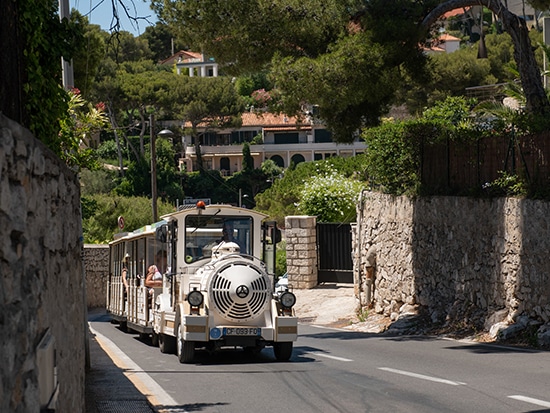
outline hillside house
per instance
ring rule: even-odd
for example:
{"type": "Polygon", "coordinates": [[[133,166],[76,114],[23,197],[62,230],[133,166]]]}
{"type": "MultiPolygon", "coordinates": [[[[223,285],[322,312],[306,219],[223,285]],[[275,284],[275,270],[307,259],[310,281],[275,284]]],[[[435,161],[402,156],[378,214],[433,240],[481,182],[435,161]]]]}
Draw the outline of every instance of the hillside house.
{"type": "Polygon", "coordinates": [[[181,50],[163,61],[158,63],[162,65],[174,65],[178,75],[183,74],[187,75],[191,77],[197,76],[202,77],[218,77],[218,65],[212,57],[208,57],[201,53],[181,50]]]}
{"type": "MultiPolygon", "coordinates": [[[[331,133],[322,125],[317,124],[310,119],[301,120],[291,117],[263,112],[245,112],[242,116],[242,126],[234,129],[216,130],[208,130],[204,127],[199,127],[199,133],[203,133],[201,151],[204,168],[211,170],[220,170],[222,174],[227,176],[241,170],[243,143],[249,141],[255,169],[260,167],[262,162],[268,159],[273,160],[278,166],[286,168],[292,163],[296,164],[303,162],[326,159],[333,156],[354,156],[364,152],[366,148],[365,142],[358,139],[351,144],[337,144],[332,141],[331,133]]],[[[195,144],[191,136],[183,136],[184,153],[180,161],[180,169],[187,172],[197,171],[195,144]]],[[[186,124],[186,129],[191,126],[186,124]]]]}

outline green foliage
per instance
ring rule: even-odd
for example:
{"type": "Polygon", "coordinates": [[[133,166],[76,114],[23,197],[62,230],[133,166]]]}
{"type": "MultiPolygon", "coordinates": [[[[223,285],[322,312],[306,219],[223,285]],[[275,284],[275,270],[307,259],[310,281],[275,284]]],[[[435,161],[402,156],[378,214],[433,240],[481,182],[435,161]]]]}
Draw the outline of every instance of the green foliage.
{"type": "MultiPolygon", "coordinates": [[[[404,71],[411,74],[411,79],[423,79],[425,57],[418,46],[422,31],[419,24],[426,4],[401,0],[389,2],[379,0],[367,2],[352,0],[311,0],[305,3],[295,0],[244,3],[239,0],[231,0],[221,3],[213,0],[176,2],[169,0],[153,0],[153,6],[159,16],[184,38],[193,48],[206,50],[213,55],[226,73],[248,73],[270,69],[270,79],[277,88],[276,99],[269,87],[256,88],[268,90],[277,110],[290,114],[298,114],[304,102],[314,102],[320,108],[320,116],[328,125],[336,141],[351,142],[358,128],[365,125],[375,125],[393,102],[404,71]]],[[[238,90],[249,90],[254,82],[243,81],[238,90]]]]}
{"type": "Polygon", "coordinates": [[[395,90],[400,81],[399,66],[387,67],[387,61],[390,57],[384,47],[373,42],[368,33],[359,33],[354,36],[343,38],[335,44],[331,51],[316,59],[308,58],[295,59],[287,58],[275,61],[273,74],[279,88],[284,91],[282,98],[283,111],[287,113],[296,113],[300,109],[302,101],[315,102],[319,107],[319,116],[325,121],[332,132],[335,140],[342,142],[351,142],[355,137],[354,132],[364,126],[377,124],[381,115],[387,111],[393,99],[395,90]]]}
{"type": "MultiPolygon", "coordinates": [[[[173,203],[175,203],[177,199],[181,199],[185,196],[181,185],[182,181],[182,175],[178,170],[175,160],[176,156],[175,149],[170,139],[156,139],[156,150],[157,182],[158,196],[166,201],[173,203]]],[[[149,151],[146,151],[146,156],[150,157],[149,151]]]]}
{"type": "Polygon", "coordinates": [[[366,154],[368,174],[371,184],[384,192],[395,194],[418,194],[421,189],[420,175],[421,149],[424,145],[431,145],[451,140],[458,141],[470,141],[479,137],[484,131],[482,127],[487,124],[476,124],[471,111],[476,100],[451,96],[425,110],[421,118],[408,121],[386,122],[378,127],[364,130],[363,136],[368,146],[368,150],[366,154]]]}
{"type": "Polygon", "coordinates": [[[267,176],[271,183],[276,178],[274,177],[279,177],[282,173],[284,169],[284,168],[278,166],[273,160],[269,159],[268,159],[263,162],[262,161],[261,167],[260,167],[263,173],[267,176]]]}
{"type": "Polygon", "coordinates": [[[185,50],[185,45],[177,39],[168,26],[158,21],[154,26],[147,26],[144,33],[140,37],[147,41],[150,50],[152,54],[152,60],[156,62],[163,60],[172,55],[172,48],[173,46],[175,51],[185,50]]]}
{"type": "Polygon", "coordinates": [[[324,176],[336,171],[346,178],[362,182],[366,181],[366,160],[365,155],[358,155],[358,156],[346,158],[340,157],[334,157],[323,161],[307,162],[300,163],[293,169],[288,168],[284,171],[284,175],[272,175],[274,179],[271,187],[255,196],[256,205],[255,209],[267,214],[273,219],[277,221],[278,225],[284,225],[284,217],[290,215],[296,215],[300,214],[298,207],[301,200],[303,187],[312,177],[318,176],[324,176]]]}
{"type": "Polygon", "coordinates": [[[276,245],[276,264],[275,277],[279,277],[283,275],[287,272],[286,249],[286,241],[282,241],[276,245]]]}
{"type": "Polygon", "coordinates": [[[235,84],[235,89],[239,95],[247,98],[248,106],[249,107],[254,104],[254,100],[251,97],[254,92],[261,89],[269,91],[273,88],[273,85],[268,79],[267,73],[262,71],[252,74],[240,76],[236,79],[235,84]]]}
{"type": "Polygon", "coordinates": [[[59,120],[60,128],[59,136],[60,140],[60,150],[59,155],[67,164],[73,166],[93,168],[97,167],[96,156],[93,150],[89,148],[91,135],[98,132],[107,125],[107,118],[104,112],[104,105],[100,104],[93,106],[84,100],[76,88],[68,92],[70,98],[68,105],[68,117],[64,117],[59,120]]]}
{"type": "Polygon", "coordinates": [[[243,143],[243,148],[242,152],[243,156],[242,165],[242,172],[246,173],[250,173],[254,168],[254,160],[251,154],[250,150],[250,146],[248,142],[243,143]]]}
{"type": "Polygon", "coordinates": [[[419,174],[421,142],[434,142],[443,137],[447,136],[447,131],[440,125],[421,120],[414,121],[385,123],[378,127],[365,130],[363,136],[369,149],[366,155],[369,177],[373,186],[378,187],[381,191],[394,194],[416,193],[420,186],[420,178],[419,174]]]}
{"type": "Polygon", "coordinates": [[[151,185],[150,164],[148,160],[144,158],[130,163],[121,182],[114,190],[115,194],[126,196],[151,196],[151,185]]]}
{"type": "Polygon", "coordinates": [[[98,169],[92,170],[86,169],[82,169],[80,173],[81,191],[81,196],[90,196],[96,194],[108,194],[115,188],[117,179],[117,173],[118,172],[104,169],[98,169]]]}
{"type": "MultiPolygon", "coordinates": [[[[118,156],[118,151],[116,143],[114,140],[107,140],[100,145],[96,150],[96,154],[100,159],[105,160],[116,160],[118,156]]],[[[122,148],[123,152],[127,155],[127,148],[122,148]]]]}
{"type": "MultiPolygon", "coordinates": [[[[151,223],[152,217],[152,206],[150,198],[138,197],[126,197],[103,194],[94,194],[96,195],[82,197],[83,223],[83,234],[85,243],[106,243],[112,240],[115,233],[120,232],[117,226],[117,220],[119,216],[123,216],[125,220],[125,226],[124,231],[132,231],[151,223]]],[[[158,205],[159,216],[175,211],[172,205],[160,202],[158,205]]]]}
{"type": "Polygon", "coordinates": [[[173,101],[176,113],[196,127],[200,123],[208,123],[210,127],[218,128],[223,127],[233,122],[235,117],[242,113],[244,106],[230,78],[226,77],[207,78],[178,76],[175,86],[173,97],[173,101]]]}
{"type": "Polygon", "coordinates": [[[215,202],[228,202],[228,197],[218,195],[222,190],[226,193],[229,192],[234,196],[230,197],[236,202],[235,188],[229,187],[220,171],[216,170],[208,170],[203,173],[198,172],[194,172],[187,174],[184,184],[184,191],[186,195],[195,198],[211,198],[215,202]]]}
{"type": "Polygon", "coordinates": [[[499,178],[490,183],[486,183],[483,187],[484,191],[492,196],[500,196],[519,197],[526,196],[530,190],[527,182],[519,176],[514,174],[510,174],[504,171],[499,171],[499,178]]]}
{"type": "Polygon", "coordinates": [[[254,136],[250,143],[252,145],[259,145],[263,144],[263,137],[261,133],[259,133],[255,136],[254,136]]]}
{"type": "Polygon", "coordinates": [[[427,121],[442,122],[455,126],[470,126],[471,111],[477,102],[473,99],[468,99],[464,97],[451,97],[446,98],[444,101],[437,101],[434,105],[423,112],[423,119],[427,121]]]}
{"type": "MultiPolygon", "coordinates": [[[[477,43],[471,44],[466,43],[462,44],[460,49],[452,53],[439,53],[430,55],[428,65],[430,76],[420,83],[412,79],[405,83],[404,88],[399,90],[399,100],[405,103],[410,113],[420,114],[427,106],[431,106],[449,96],[465,96],[467,86],[471,87],[511,82],[520,78],[517,69],[509,70],[516,67],[513,55],[514,51],[510,36],[506,33],[485,34],[485,41],[488,52],[488,59],[477,59],[478,48],[477,43]]],[[[536,30],[531,30],[530,35],[533,39],[533,44],[536,44],[540,34],[536,34],[536,30]]],[[[537,61],[542,61],[542,51],[536,50],[537,61]]]]}
{"type": "Polygon", "coordinates": [[[22,0],[17,2],[18,16],[18,31],[23,47],[24,62],[19,62],[24,68],[25,76],[21,78],[23,82],[24,106],[23,124],[31,130],[35,136],[52,149],[57,155],[67,160],[70,165],[76,160],[72,158],[74,146],[72,142],[66,142],[67,134],[59,134],[61,128],[60,121],[69,123],[68,105],[70,98],[61,86],[62,69],[60,64],[62,56],[69,62],[83,37],[79,26],[65,19],[60,22],[58,12],[58,2],[53,0],[44,1],[22,0]],[[70,152],[69,159],[65,157],[68,147],[70,152]]]}
{"type": "Polygon", "coordinates": [[[317,216],[318,222],[354,222],[356,217],[356,202],[360,192],[363,188],[363,184],[359,181],[347,178],[335,171],[330,171],[329,173],[317,175],[306,181],[301,193],[301,199],[298,205],[299,211],[304,214],[313,216],[317,216]]]}
{"type": "MultiPolygon", "coordinates": [[[[177,169],[175,162],[175,150],[170,140],[162,139],[156,139],[156,152],[157,192],[159,197],[164,200],[170,202],[175,203],[177,199],[182,199],[184,196],[182,185],[183,176],[177,169]]],[[[137,160],[130,162],[128,167],[120,183],[113,191],[117,194],[127,196],[151,196],[151,158],[149,146],[147,146],[144,156],[137,160]]]]}
{"type": "Polygon", "coordinates": [[[316,56],[332,41],[345,31],[349,18],[350,11],[357,9],[359,3],[355,1],[311,0],[306,3],[295,0],[287,0],[280,2],[243,2],[239,0],[230,0],[222,2],[211,0],[176,2],[169,0],[154,0],[152,4],[159,17],[170,25],[177,34],[196,50],[208,50],[224,68],[227,73],[239,71],[249,73],[263,69],[273,54],[278,52],[287,55],[301,55],[316,56]]]}
{"type": "Polygon", "coordinates": [[[73,9],[71,13],[71,21],[82,28],[83,38],[80,46],[76,48],[73,58],[74,86],[81,90],[82,96],[86,99],[91,99],[90,92],[93,88],[95,77],[105,55],[105,46],[107,33],[103,32],[99,25],[90,25],[88,22],[88,17],[82,16],[77,10],[73,9]]]}

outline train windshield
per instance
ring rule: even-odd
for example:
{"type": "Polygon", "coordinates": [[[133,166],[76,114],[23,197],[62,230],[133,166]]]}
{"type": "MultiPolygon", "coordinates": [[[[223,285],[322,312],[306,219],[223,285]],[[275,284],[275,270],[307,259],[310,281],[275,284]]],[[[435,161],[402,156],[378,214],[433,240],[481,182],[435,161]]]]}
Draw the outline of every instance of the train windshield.
{"type": "Polygon", "coordinates": [[[191,263],[200,259],[212,257],[212,249],[219,245],[222,241],[227,242],[233,242],[239,245],[240,253],[252,255],[252,217],[245,217],[192,215],[185,218],[185,235],[186,255],[185,259],[186,263],[191,263]]]}

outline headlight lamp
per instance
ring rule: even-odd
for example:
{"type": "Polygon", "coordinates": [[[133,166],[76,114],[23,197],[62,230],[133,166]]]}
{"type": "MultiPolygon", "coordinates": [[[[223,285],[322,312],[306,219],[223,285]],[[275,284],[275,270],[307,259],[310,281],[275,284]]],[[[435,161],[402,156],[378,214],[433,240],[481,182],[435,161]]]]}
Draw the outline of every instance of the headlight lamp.
{"type": "Polygon", "coordinates": [[[198,307],[203,304],[204,299],[203,294],[199,291],[195,289],[195,290],[191,291],[187,296],[187,300],[192,307],[198,307]]]}
{"type": "Polygon", "coordinates": [[[293,293],[286,291],[281,294],[279,299],[281,304],[284,308],[289,309],[293,307],[295,305],[296,301],[296,297],[293,293]]]}

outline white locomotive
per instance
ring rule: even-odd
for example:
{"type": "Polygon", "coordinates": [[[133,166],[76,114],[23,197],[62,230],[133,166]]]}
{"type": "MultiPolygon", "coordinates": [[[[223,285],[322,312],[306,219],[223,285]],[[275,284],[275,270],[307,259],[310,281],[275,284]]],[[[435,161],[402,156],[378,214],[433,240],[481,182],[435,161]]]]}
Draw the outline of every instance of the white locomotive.
{"type": "Polygon", "coordinates": [[[197,207],[185,209],[164,216],[163,221],[134,234],[123,237],[111,243],[111,280],[108,292],[108,309],[114,319],[143,334],[151,334],[153,343],[158,344],[162,352],[176,352],[181,363],[193,362],[196,349],[216,350],[226,347],[241,347],[252,352],[258,352],[267,346],[272,346],[277,361],[287,361],[291,356],[294,342],[297,338],[297,319],[294,314],[295,296],[290,291],[274,292],[275,245],[281,236],[274,222],[264,222],[266,215],[251,210],[224,205],[205,205],[199,202],[197,207]],[[162,273],[162,288],[149,288],[144,285],[145,266],[141,261],[161,256],[167,254],[167,263],[154,262],[162,273]],[[121,299],[124,288],[121,274],[124,266],[118,259],[126,258],[133,263],[126,267],[138,269],[133,273],[129,270],[127,300],[121,299]],[[136,256],[137,260],[132,261],[132,251],[136,256]]]}

